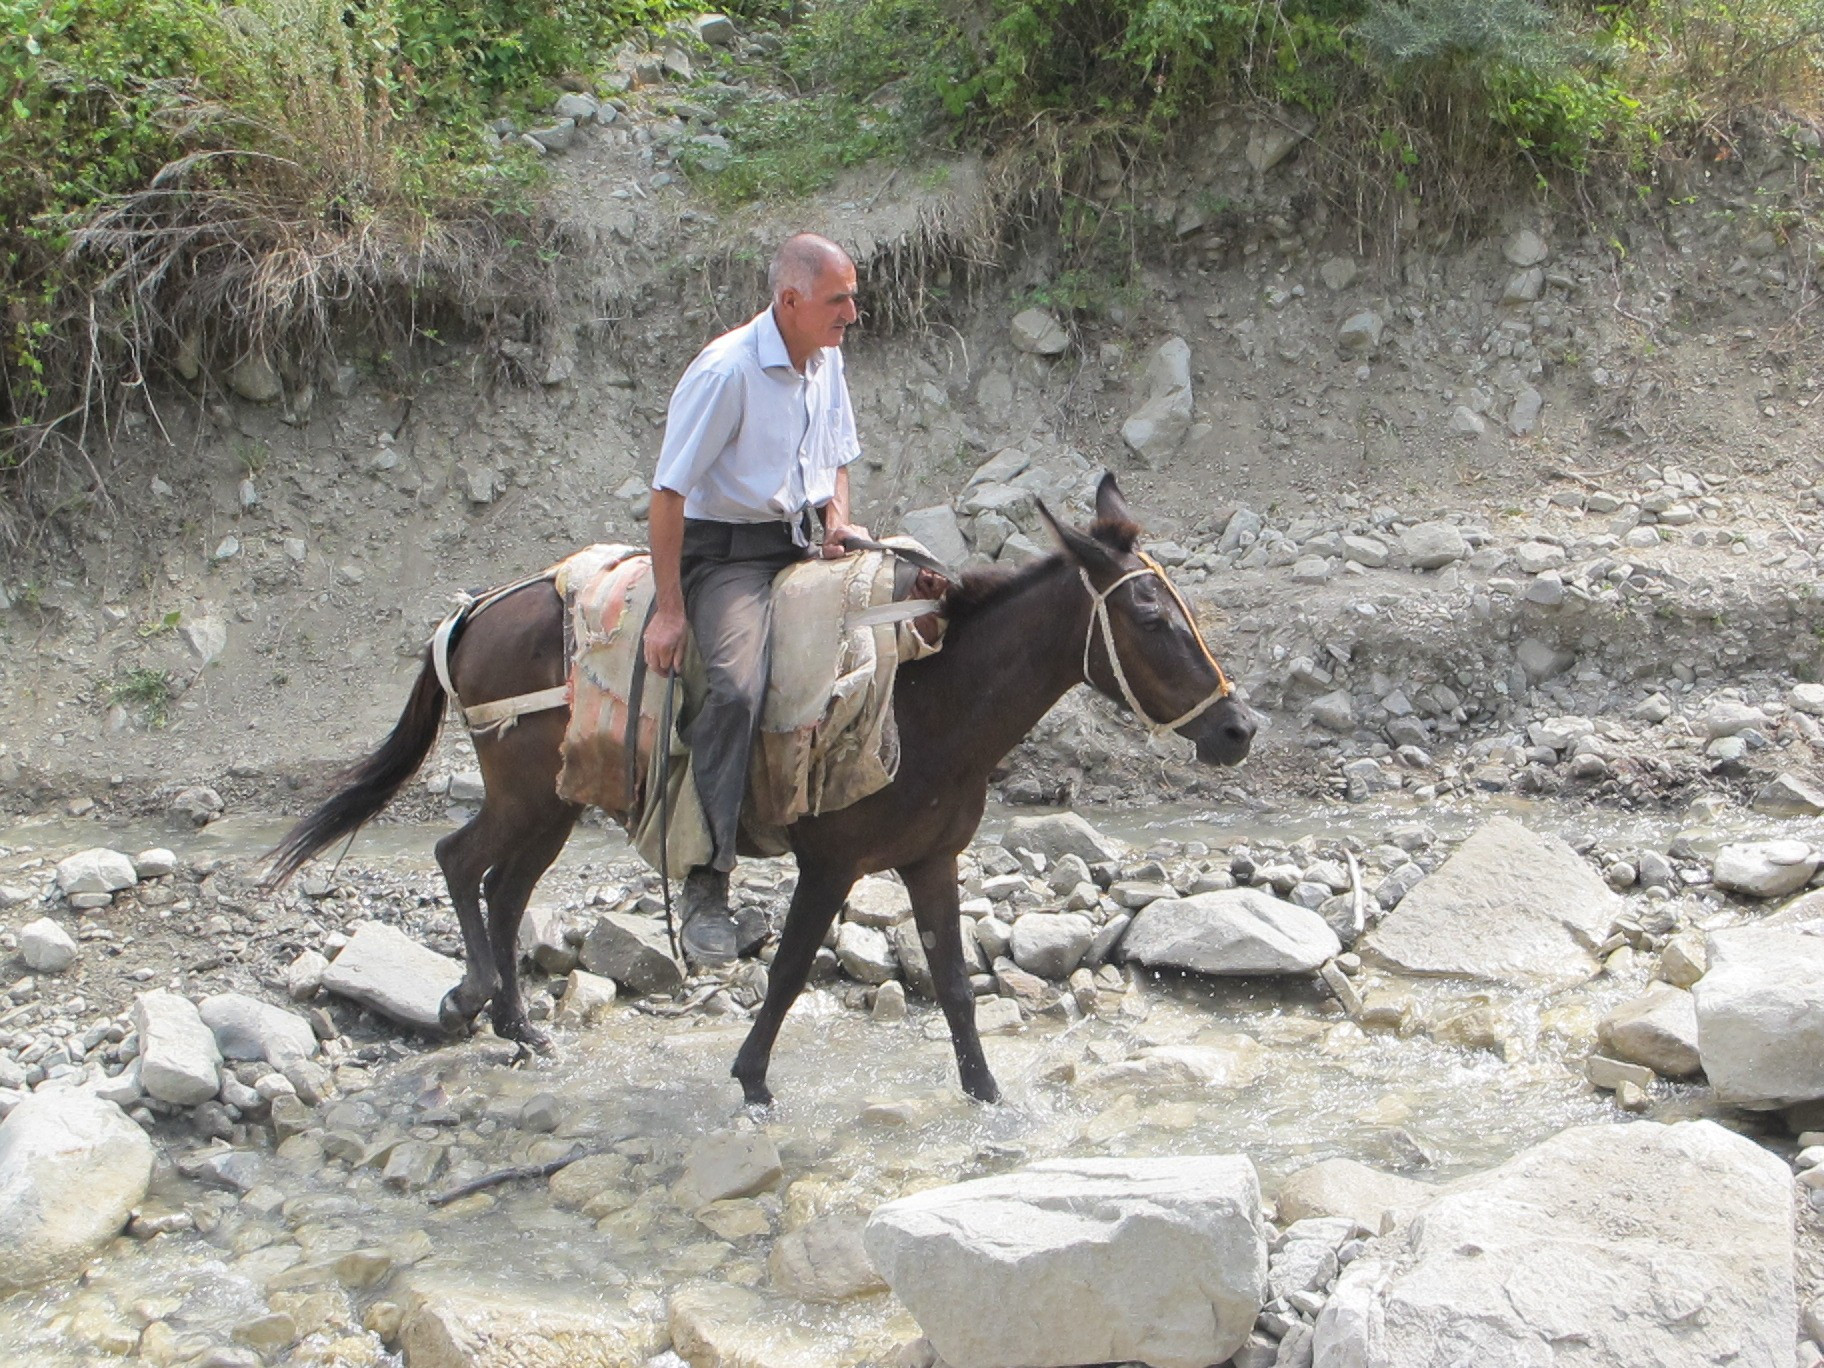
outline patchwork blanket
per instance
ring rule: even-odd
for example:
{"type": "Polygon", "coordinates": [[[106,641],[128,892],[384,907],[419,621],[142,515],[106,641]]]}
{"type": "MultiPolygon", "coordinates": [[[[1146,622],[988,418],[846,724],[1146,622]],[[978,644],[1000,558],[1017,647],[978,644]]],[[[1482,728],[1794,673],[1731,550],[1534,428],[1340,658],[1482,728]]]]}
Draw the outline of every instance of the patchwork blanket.
{"type": "MultiPolygon", "coordinates": [[[[887,786],[898,770],[899,742],[891,705],[897,666],[941,648],[926,641],[908,620],[884,621],[909,588],[910,567],[877,551],[833,561],[805,561],[783,570],[775,581],[771,670],[743,813],[743,836],[757,853],[778,854],[789,848],[784,829],[800,817],[839,810],[887,786]]],[[[690,646],[674,701],[675,730],[663,745],[659,736],[668,681],[648,673],[640,693],[636,755],[626,755],[634,666],[654,589],[649,556],[622,545],[596,545],[578,552],[555,568],[555,586],[564,600],[571,645],[571,715],[563,745],[558,791],[569,801],[599,806],[620,821],[650,864],[659,864],[660,785],[670,793],[669,864],[677,872],[708,861],[712,851],[681,733],[703,703],[704,689],[701,661],[690,646]]]]}

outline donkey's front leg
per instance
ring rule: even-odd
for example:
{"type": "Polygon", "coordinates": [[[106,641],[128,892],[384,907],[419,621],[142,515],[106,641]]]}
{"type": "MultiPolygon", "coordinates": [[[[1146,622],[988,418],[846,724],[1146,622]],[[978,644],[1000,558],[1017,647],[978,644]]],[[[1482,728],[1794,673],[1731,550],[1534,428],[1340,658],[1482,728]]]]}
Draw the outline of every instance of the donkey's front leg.
{"type": "Polygon", "coordinates": [[[786,1013],[805,986],[818,948],[858,876],[853,869],[836,870],[800,864],[799,880],[791,902],[778,951],[770,967],[768,992],[730,1073],[742,1086],[747,1104],[757,1106],[771,1105],[773,1097],[765,1082],[771,1051],[786,1013]]]}
{"type": "Polygon", "coordinates": [[[989,1103],[999,1101],[1000,1091],[985,1058],[975,1020],[975,999],[964,964],[961,943],[956,861],[954,855],[938,855],[898,869],[906,885],[933,979],[936,995],[948,1022],[963,1088],[972,1098],[989,1103]]]}

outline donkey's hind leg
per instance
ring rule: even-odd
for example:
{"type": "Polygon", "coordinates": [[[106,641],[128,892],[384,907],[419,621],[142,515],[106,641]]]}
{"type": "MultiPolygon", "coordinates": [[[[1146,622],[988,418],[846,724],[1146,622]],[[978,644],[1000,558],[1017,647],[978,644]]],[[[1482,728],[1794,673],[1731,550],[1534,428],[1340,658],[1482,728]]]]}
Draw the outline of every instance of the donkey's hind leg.
{"type": "Polygon", "coordinates": [[[499,974],[480,899],[482,880],[504,849],[504,833],[495,808],[485,798],[482,810],[461,828],[437,841],[435,852],[459,920],[464,946],[465,973],[461,981],[446,993],[439,1006],[439,1026],[448,1035],[462,1035],[499,987],[499,974]]]}
{"type": "Polygon", "coordinates": [[[772,1048],[785,1015],[806,984],[817,951],[857,876],[853,869],[838,870],[802,864],[776,956],[770,966],[768,991],[730,1073],[742,1084],[746,1103],[755,1106],[769,1106],[774,1099],[765,1082],[772,1048]]]}
{"type": "Polygon", "coordinates": [[[518,975],[518,933],[523,914],[536,884],[560,853],[581,812],[581,806],[560,800],[553,791],[533,811],[522,814],[506,856],[492,867],[484,881],[490,939],[499,985],[494,994],[490,1011],[495,1034],[541,1052],[549,1050],[550,1037],[528,1020],[521,996],[518,975]]]}
{"type": "Polygon", "coordinates": [[[1001,1093],[986,1061],[974,1017],[975,1001],[962,956],[956,861],[954,855],[935,855],[898,869],[907,888],[932,974],[936,996],[946,1017],[964,1091],[980,1102],[998,1102],[1001,1093]]]}

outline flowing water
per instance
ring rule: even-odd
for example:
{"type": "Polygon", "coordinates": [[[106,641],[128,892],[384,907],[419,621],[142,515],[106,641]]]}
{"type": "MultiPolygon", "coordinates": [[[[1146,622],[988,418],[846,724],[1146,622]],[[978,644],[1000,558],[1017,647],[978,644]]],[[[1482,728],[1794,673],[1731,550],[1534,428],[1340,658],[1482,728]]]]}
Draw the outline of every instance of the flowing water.
{"type": "MultiPolygon", "coordinates": [[[[984,1042],[1006,1102],[986,1109],[961,1097],[941,1015],[915,1002],[909,1021],[888,1026],[845,1007],[830,990],[808,991],[785,1023],[770,1078],[780,1105],[760,1119],[745,1114],[727,1070],[747,1027],[743,1019],[649,1015],[622,1004],[595,1028],[559,1033],[559,1057],[516,1069],[496,1041],[425,1051],[402,1046],[371,1071],[372,1084],[328,1117],[374,1141],[413,1137],[442,1152],[442,1170],[425,1190],[397,1192],[373,1168],[328,1161],[309,1143],[263,1155],[251,1190],[236,1198],[161,1169],[150,1206],[192,1206],[200,1228],[144,1242],[123,1238],[99,1259],[82,1286],[65,1283],[0,1301],[0,1358],[17,1364],[81,1364],[130,1349],[142,1326],[157,1322],[148,1357],[203,1362],[241,1326],[283,1303],[306,1329],[325,1281],[333,1319],[360,1321],[364,1306],[400,1297],[401,1281],[573,1301],[626,1319],[651,1348],[663,1347],[666,1296],[698,1280],[753,1288],[752,1322],[796,1347],[792,1362],[839,1365],[882,1360],[917,1330],[886,1296],[820,1309],[771,1293],[764,1263],[772,1235],[817,1213],[867,1210],[890,1197],[1051,1157],[1247,1153],[1270,1193],[1284,1174],[1336,1155],[1433,1181],[1488,1167],[1567,1126],[1622,1119],[1581,1077],[1596,1018],[1643,985],[1605,978],[1561,994],[1473,992],[1460,984],[1406,984],[1426,1018],[1484,999],[1504,1012],[1514,1033],[1506,1058],[1389,1033],[1363,1034],[1307,981],[1144,980],[1118,1007],[1075,1023],[1034,1017],[1022,1034],[984,1042]],[[786,1175],[776,1192],[734,1208],[708,1229],[670,1194],[686,1153],[710,1131],[756,1125],[776,1142],[786,1175]],[[591,1215],[556,1207],[544,1181],[518,1181],[433,1209],[426,1195],[491,1169],[558,1158],[577,1144],[620,1154],[619,1179],[591,1215]],[[1096,1070],[1146,1045],[1191,1044],[1234,1050],[1238,1033],[1258,1041],[1255,1080],[1234,1089],[1121,1076],[1097,1083],[1096,1070]],[[344,1293],[320,1271],[338,1252],[383,1248],[402,1269],[390,1289],[344,1293]],[[524,1101],[547,1091],[559,1100],[558,1130],[531,1135],[516,1124],[524,1101]]],[[[1099,824],[1143,846],[1162,838],[1220,845],[1305,835],[1372,840],[1413,813],[1352,808],[1283,819],[1162,810],[1099,824]]],[[[1532,810],[1529,824],[1664,849],[1664,824],[1615,814],[1532,810]]],[[[422,868],[439,829],[383,826],[362,835],[349,859],[422,868]]],[[[185,838],[185,854],[244,855],[270,844],[284,824],[230,818],[185,838]]],[[[385,1362],[376,1336],[325,1328],[273,1362],[385,1362]]],[[[96,841],[92,823],[15,826],[5,843],[61,852],[96,841]]],[[[1655,1102],[1661,1118],[1708,1114],[1704,1090],[1671,1088],[1655,1102]]],[[[1427,809],[1423,818],[1449,839],[1487,815],[1487,807],[1454,815],[1427,809]]],[[[593,830],[573,841],[572,862],[618,854],[618,841],[593,830]]],[[[170,843],[170,831],[113,832],[116,845],[170,843]]]]}

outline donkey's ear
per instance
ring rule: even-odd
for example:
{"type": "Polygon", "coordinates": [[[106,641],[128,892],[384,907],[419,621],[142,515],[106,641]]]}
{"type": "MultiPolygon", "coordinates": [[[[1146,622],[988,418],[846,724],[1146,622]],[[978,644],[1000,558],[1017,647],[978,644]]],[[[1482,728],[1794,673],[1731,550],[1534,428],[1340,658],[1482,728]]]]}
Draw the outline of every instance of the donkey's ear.
{"type": "Polygon", "coordinates": [[[1114,573],[1120,566],[1111,549],[1093,536],[1060,523],[1041,500],[1036,501],[1037,510],[1064,554],[1092,574],[1096,572],[1114,573]]]}
{"type": "Polygon", "coordinates": [[[1112,471],[1105,471],[1097,486],[1095,501],[1096,516],[1098,521],[1118,522],[1133,522],[1132,518],[1112,471]]]}

